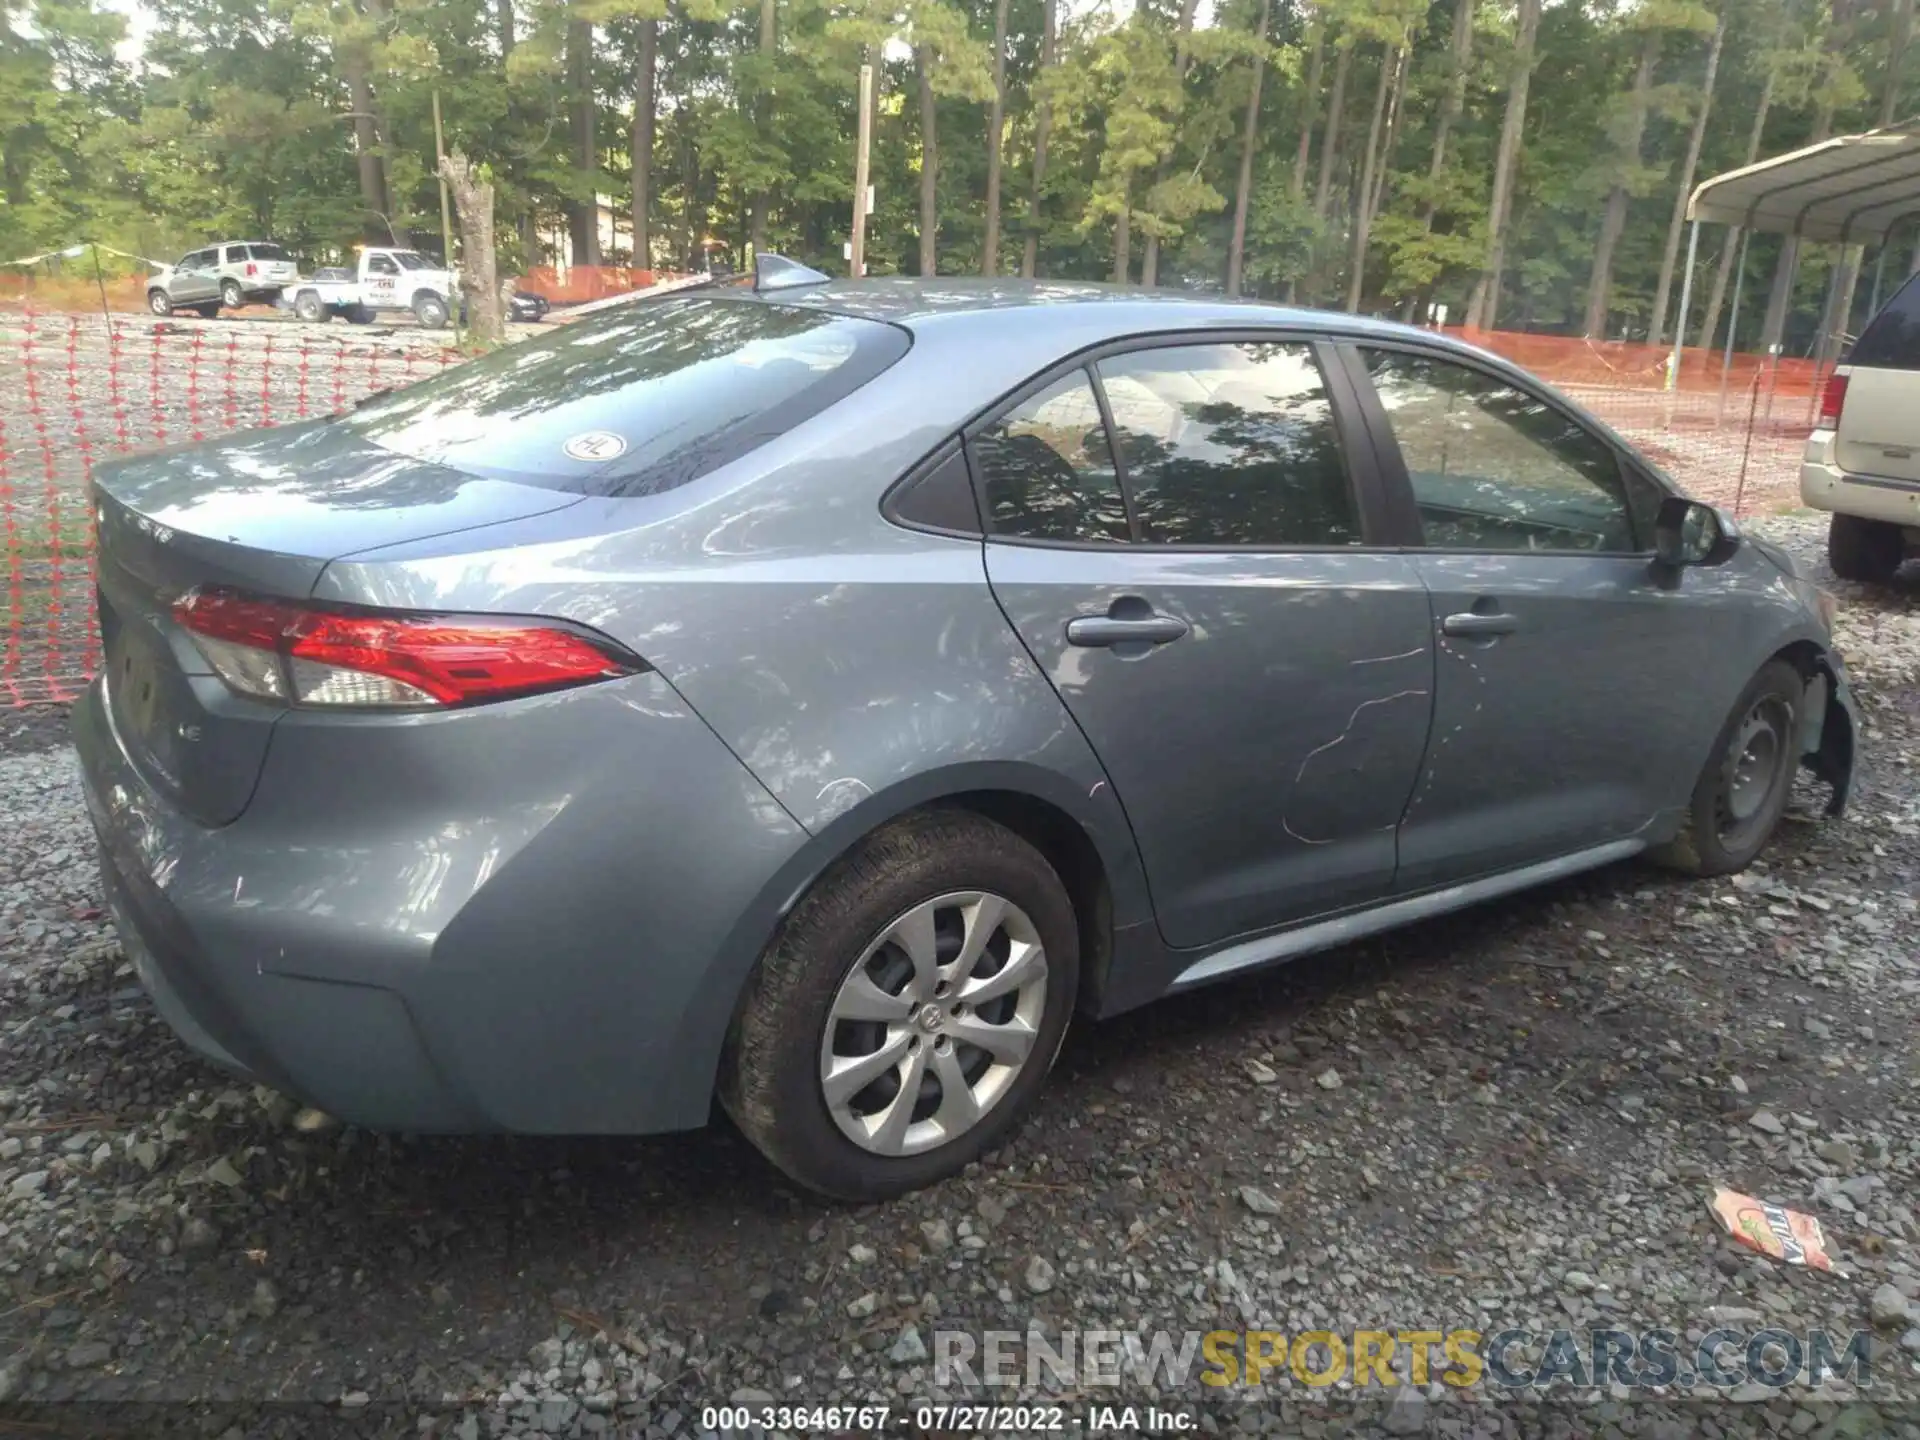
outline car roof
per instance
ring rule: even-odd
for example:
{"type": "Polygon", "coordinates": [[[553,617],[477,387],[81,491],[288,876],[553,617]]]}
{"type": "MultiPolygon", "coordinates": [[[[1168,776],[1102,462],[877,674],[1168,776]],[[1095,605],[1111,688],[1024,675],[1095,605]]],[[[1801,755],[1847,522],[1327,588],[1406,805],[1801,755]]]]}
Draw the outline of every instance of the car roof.
{"type": "Polygon", "coordinates": [[[1150,329],[1194,326],[1281,325],[1350,334],[1417,335],[1428,341],[1443,339],[1435,332],[1356,315],[1176,290],[1150,290],[1093,282],[971,277],[879,277],[751,292],[741,288],[731,293],[768,303],[813,308],[897,324],[916,332],[939,329],[944,320],[992,315],[998,325],[1050,328],[1063,318],[1059,307],[1072,306],[1076,331],[1109,328],[1116,337],[1150,329]]]}

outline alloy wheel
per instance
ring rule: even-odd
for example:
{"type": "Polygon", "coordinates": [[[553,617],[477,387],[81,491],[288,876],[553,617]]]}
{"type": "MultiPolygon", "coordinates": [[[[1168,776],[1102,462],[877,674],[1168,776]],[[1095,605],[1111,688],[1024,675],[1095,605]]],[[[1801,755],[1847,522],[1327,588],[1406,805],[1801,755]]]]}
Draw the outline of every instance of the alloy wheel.
{"type": "Polygon", "coordinates": [[[820,1048],[819,1072],[822,1095],[838,1128],[861,1148],[887,1157],[916,1154],[949,1142],[973,1127],[1001,1100],[1033,1057],[1047,1002],[1047,962],[1037,929],[1024,911],[1001,895],[967,890],[920,902],[888,925],[850,968],[830,1007],[820,1048]]]}

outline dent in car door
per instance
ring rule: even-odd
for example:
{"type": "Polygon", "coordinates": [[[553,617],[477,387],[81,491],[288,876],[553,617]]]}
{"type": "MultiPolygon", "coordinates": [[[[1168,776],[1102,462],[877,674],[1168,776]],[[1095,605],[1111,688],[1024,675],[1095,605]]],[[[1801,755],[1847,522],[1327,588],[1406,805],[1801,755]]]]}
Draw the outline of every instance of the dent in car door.
{"type": "Polygon", "coordinates": [[[1164,345],[1098,362],[1121,456],[1116,467],[1101,394],[1075,369],[969,439],[992,537],[986,547],[988,575],[1003,609],[1098,754],[1134,829],[1163,937],[1175,947],[1199,946],[1367,901],[1387,892],[1395,865],[1394,834],[1427,738],[1433,660],[1424,587],[1407,556],[1364,551],[1329,401],[1309,345],[1164,345]],[[1330,476],[1315,494],[1261,492],[1259,488],[1330,476]],[[1305,526],[1318,549],[1287,528],[1305,526]]]}
{"type": "Polygon", "coordinates": [[[1430,594],[1436,658],[1434,726],[1426,763],[1400,828],[1398,890],[1420,890],[1638,835],[1682,794],[1699,767],[1699,679],[1712,670],[1712,607],[1660,580],[1639,542],[1653,510],[1636,487],[1653,483],[1623,468],[1612,446],[1560,407],[1505,378],[1443,356],[1387,346],[1360,350],[1383,416],[1383,463],[1390,485],[1408,485],[1427,549],[1414,552],[1430,594]]]}

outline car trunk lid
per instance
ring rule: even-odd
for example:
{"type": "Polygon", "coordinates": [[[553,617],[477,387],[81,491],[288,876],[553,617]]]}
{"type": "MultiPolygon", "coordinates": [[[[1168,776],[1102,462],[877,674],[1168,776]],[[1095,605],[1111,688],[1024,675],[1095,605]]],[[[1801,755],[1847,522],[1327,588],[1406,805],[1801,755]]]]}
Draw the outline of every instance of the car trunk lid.
{"type": "Polygon", "coordinates": [[[464,474],[385,451],[324,420],[111,463],[96,471],[95,504],[98,533],[98,598],[107,702],[123,745],[151,782],[202,823],[226,824],[246,807],[282,707],[232,695],[172,614],[173,603],[193,588],[228,587],[266,596],[305,599],[331,558],[369,548],[524,518],[578,502],[575,495],[464,474]]]}
{"type": "Polygon", "coordinates": [[[1835,461],[1846,473],[1913,483],[1920,482],[1920,414],[1914,403],[1920,380],[1913,370],[1854,365],[1847,377],[1835,441],[1835,461]]]}

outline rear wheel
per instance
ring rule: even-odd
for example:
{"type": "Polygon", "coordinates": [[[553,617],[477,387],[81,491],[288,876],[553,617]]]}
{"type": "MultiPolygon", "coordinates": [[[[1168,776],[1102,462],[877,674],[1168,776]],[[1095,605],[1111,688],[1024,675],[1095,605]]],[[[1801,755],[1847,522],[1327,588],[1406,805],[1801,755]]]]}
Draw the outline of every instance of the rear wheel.
{"type": "Polygon", "coordinates": [[[227,308],[240,309],[245,299],[241,286],[236,280],[228,279],[221,284],[221,301],[227,308]]]}
{"type": "Polygon", "coordinates": [[[308,323],[323,323],[330,317],[327,307],[323,305],[317,293],[313,291],[303,291],[295,298],[294,307],[296,316],[301,320],[308,323]]]}
{"type": "Polygon", "coordinates": [[[157,287],[149,290],[147,298],[150,311],[157,316],[165,317],[172,313],[173,305],[170,297],[165,290],[157,287]]]}
{"type": "Polygon", "coordinates": [[[1905,545],[1901,528],[1893,524],[1835,512],[1830,519],[1828,546],[1830,566],[1839,578],[1869,583],[1886,583],[1902,563],[1905,545]]]}
{"type": "Polygon", "coordinates": [[[1713,751],[1694,789],[1680,834],[1650,856],[1657,862],[1697,876],[1725,875],[1747,867],[1768,843],[1786,806],[1797,767],[1801,709],[1805,702],[1805,681],[1785,660],[1768,661],[1750,682],[1716,739],[1713,751]]]}
{"type": "Polygon", "coordinates": [[[751,977],[727,1040],[719,1098],[740,1128],[771,1161],[802,1185],[845,1199],[879,1199],[923,1186],[959,1170],[1008,1136],[1040,1089],[1064,1035],[1077,987],[1078,939],[1071,900],[1046,858],[1018,836],[986,819],[954,810],[912,815],[866,839],[822,877],[791,915],[751,977]]]}
{"type": "Polygon", "coordinates": [[[449,313],[446,301],[437,294],[424,293],[415,297],[412,308],[417,321],[422,326],[428,328],[440,328],[446,325],[449,313]]]}

